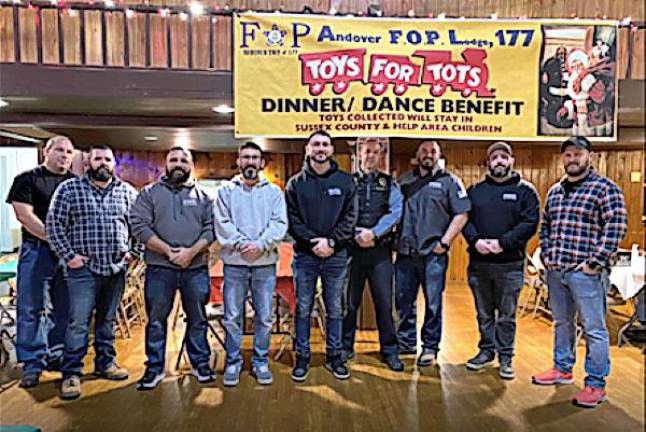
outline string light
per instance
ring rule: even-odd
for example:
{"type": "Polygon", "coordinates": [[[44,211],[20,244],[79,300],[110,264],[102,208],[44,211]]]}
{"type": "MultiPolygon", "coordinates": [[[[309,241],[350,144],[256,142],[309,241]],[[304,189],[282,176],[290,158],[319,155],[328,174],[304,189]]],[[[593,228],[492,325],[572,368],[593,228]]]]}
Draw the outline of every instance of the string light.
{"type": "Polygon", "coordinates": [[[163,9],[159,9],[158,14],[162,17],[166,17],[170,15],[170,9],[166,8],[161,8],[163,9]]]}
{"type": "Polygon", "coordinates": [[[414,18],[416,15],[414,9],[410,9],[407,13],[407,16],[410,18],[414,18]]]}
{"type": "Polygon", "coordinates": [[[490,15],[491,19],[495,20],[498,19],[498,13],[496,12],[497,13],[493,13],[490,15]]]}
{"type": "Polygon", "coordinates": [[[204,7],[201,3],[194,1],[192,3],[191,1],[189,8],[191,12],[192,15],[197,16],[202,15],[204,12],[204,7]]]}
{"type": "Polygon", "coordinates": [[[109,8],[113,8],[115,7],[115,3],[114,0],[104,0],[104,3],[105,7],[109,8]]]}
{"type": "Polygon", "coordinates": [[[446,19],[446,14],[443,12],[438,15],[438,19],[442,19],[440,20],[446,19]]]}
{"type": "Polygon", "coordinates": [[[134,11],[128,8],[128,9],[125,10],[126,17],[129,18],[133,17],[134,15],[134,11]]]}
{"type": "Polygon", "coordinates": [[[184,12],[181,12],[179,15],[180,20],[182,21],[186,21],[188,18],[188,14],[184,12]]]}

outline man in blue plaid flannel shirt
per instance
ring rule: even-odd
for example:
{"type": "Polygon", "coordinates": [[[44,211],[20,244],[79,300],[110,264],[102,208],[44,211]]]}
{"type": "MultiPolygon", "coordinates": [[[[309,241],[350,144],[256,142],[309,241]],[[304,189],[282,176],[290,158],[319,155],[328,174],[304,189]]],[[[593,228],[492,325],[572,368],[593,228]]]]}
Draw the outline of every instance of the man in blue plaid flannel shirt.
{"type": "Polygon", "coordinates": [[[89,155],[89,167],[85,175],[63,182],[57,190],[52,200],[46,221],[47,236],[56,255],[65,262],[70,302],[70,319],[65,338],[65,348],[60,369],[63,375],[60,397],[64,399],[74,399],[80,396],[80,379],[82,374],[83,360],[87,352],[90,317],[95,310],[94,346],[95,350],[95,375],[110,380],[127,380],[128,372],[116,364],[114,344],[114,331],[116,312],[123,293],[128,263],[136,249],[130,230],[129,211],[137,196],[137,192],[131,185],[120,180],[114,174],[115,161],[113,152],[107,145],[92,146],[89,155]]]}
{"type": "Polygon", "coordinates": [[[548,191],[540,231],[541,256],[546,267],[550,306],[554,320],[554,335],[553,368],[532,377],[533,383],[545,385],[573,383],[572,369],[575,362],[575,350],[576,330],[575,313],[578,312],[583,328],[586,346],[585,373],[584,388],[575,395],[573,402],[577,405],[585,407],[595,407],[606,399],[605,379],[609,372],[609,341],[605,318],[609,270],[615,260],[618,247],[626,232],[626,211],[623,193],[615,183],[595,171],[591,166],[592,149],[589,140],[580,136],[573,136],[561,144],[561,153],[566,175],[548,191]]]}

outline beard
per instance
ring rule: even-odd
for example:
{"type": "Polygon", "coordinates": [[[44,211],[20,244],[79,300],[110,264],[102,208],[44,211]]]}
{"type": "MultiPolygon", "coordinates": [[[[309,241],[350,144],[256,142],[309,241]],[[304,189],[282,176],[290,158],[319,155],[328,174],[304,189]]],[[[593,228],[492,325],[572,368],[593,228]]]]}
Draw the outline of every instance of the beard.
{"type": "Polygon", "coordinates": [[[567,174],[574,177],[578,176],[582,174],[589,168],[589,164],[584,164],[580,165],[576,163],[571,163],[565,166],[565,170],[567,174]]]}
{"type": "Polygon", "coordinates": [[[489,167],[489,171],[491,176],[497,178],[504,178],[508,176],[511,170],[511,166],[496,165],[495,167],[489,167]]]}
{"type": "Polygon", "coordinates": [[[427,170],[432,170],[432,169],[435,165],[435,161],[430,157],[425,157],[423,158],[418,160],[419,166],[420,166],[427,170]]]}
{"type": "Polygon", "coordinates": [[[175,184],[181,184],[186,182],[190,176],[190,172],[186,171],[180,167],[176,167],[171,170],[166,169],[166,174],[169,182],[175,184]]]}
{"type": "Polygon", "coordinates": [[[253,165],[248,165],[241,170],[241,173],[244,179],[249,180],[255,180],[258,178],[259,172],[259,168],[253,165]]]}
{"type": "Polygon", "coordinates": [[[319,164],[323,164],[329,161],[330,157],[324,153],[315,153],[311,156],[311,160],[319,164]]]}
{"type": "Polygon", "coordinates": [[[96,169],[90,167],[89,171],[90,171],[91,178],[97,181],[101,181],[101,182],[109,180],[113,175],[113,171],[111,170],[106,166],[102,165],[96,169]]]}

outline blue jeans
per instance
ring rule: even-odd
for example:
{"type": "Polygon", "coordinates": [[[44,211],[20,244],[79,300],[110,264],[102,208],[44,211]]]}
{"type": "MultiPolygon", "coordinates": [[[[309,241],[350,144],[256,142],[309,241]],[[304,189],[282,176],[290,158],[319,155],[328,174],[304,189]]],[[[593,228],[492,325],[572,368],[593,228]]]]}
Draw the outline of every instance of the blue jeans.
{"type": "Polygon", "coordinates": [[[65,340],[65,350],[61,366],[61,370],[64,379],[74,375],[82,376],[83,359],[88,351],[88,342],[89,326],[93,311],[95,311],[94,345],[95,355],[95,370],[100,371],[104,370],[115,362],[116,353],[114,347],[114,333],[117,309],[122,297],[125,281],[125,270],[110,276],[104,276],[93,273],[85,266],[75,269],[67,268],[67,276],[70,304],[69,310],[70,318],[65,340]]]}
{"type": "Polygon", "coordinates": [[[421,283],[425,301],[425,314],[421,332],[422,348],[438,353],[441,336],[442,314],[442,297],[445,286],[445,277],[449,255],[432,253],[426,256],[416,256],[398,255],[395,267],[395,293],[396,307],[398,315],[397,332],[398,341],[401,349],[414,350],[417,345],[417,337],[416,324],[417,318],[416,305],[418,290],[421,283]]]}
{"type": "Polygon", "coordinates": [[[268,364],[268,355],[273,322],[272,307],[272,302],[276,281],[276,265],[271,265],[258,267],[229,265],[225,264],[224,269],[223,289],[224,305],[224,326],[226,330],[225,344],[226,352],[226,364],[242,364],[240,349],[243,327],[245,300],[248,291],[251,290],[252,303],[254,310],[254,332],[252,366],[254,367],[268,364]]]}
{"type": "Polygon", "coordinates": [[[502,264],[471,262],[468,269],[468,279],[475,301],[480,338],[478,346],[480,350],[492,355],[497,351],[500,362],[509,362],[513,356],[516,327],[516,311],[518,298],[524,282],[523,263],[506,263],[502,264]]]}
{"type": "Polygon", "coordinates": [[[309,344],[310,332],[310,320],[315,297],[317,280],[321,277],[326,317],[326,356],[331,357],[340,355],[342,351],[342,344],[341,340],[343,309],[342,305],[348,262],[348,253],[344,248],[325,259],[312,254],[300,252],[295,252],[292,266],[297,301],[294,349],[297,355],[309,358],[311,353],[309,344]]]}
{"type": "Polygon", "coordinates": [[[174,300],[176,291],[179,287],[182,305],[187,320],[186,335],[186,348],[191,365],[196,368],[209,364],[211,351],[207,338],[207,321],[205,307],[209,297],[210,289],[210,280],[207,267],[185,270],[149,265],[146,270],[144,288],[145,304],[148,320],[145,333],[146,343],[145,351],[147,358],[146,366],[149,371],[159,374],[164,371],[165,363],[165,351],[167,335],[167,322],[174,300]]]}
{"type": "Polygon", "coordinates": [[[609,353],[609,338],[605,320],[606,308],[606,295],[609,285],[608,274],[604,271],[596,275],[587,275],[580,271],[567,271],[547,270],[547,277],[549,296],[549,304],[553,314],[554,324],[554,367],[564,372],[571,372],[575,361],[575,352],[576,332],[575,313],[578,312],[582,324],[586,346],[585,371],[587,376],[584,381],[586,386],[605,388],[605,378],[609,373],[610,366],[609,353]]]}
{"type": "Polygon", "coordinates": [[[68,293],[62,269],[56,257],[45,242],[38,240],[24,239],[21,245],[17,271],[17,338],[16,349],[18,362],[24,363],[23,372],[40,372],[46,365],[48,361],[53,362],[58,361],[62,357],[68,320],[68,293]]]}

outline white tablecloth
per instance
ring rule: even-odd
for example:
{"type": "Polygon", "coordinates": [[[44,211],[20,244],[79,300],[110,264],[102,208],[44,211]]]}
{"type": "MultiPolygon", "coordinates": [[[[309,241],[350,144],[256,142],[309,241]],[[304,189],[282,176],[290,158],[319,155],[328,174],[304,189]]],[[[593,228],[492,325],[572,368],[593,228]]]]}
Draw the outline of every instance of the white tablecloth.
{"type": "Polygon", "coordinates": [[[642,256],[632,262],[630,266],[616,266],[612,267],[609,277],[612,284],[616,286],[621,295],[624,300],[628,300],[636,295],[644,285],[645,281],[645,267],[646,263],[644,257],[642,256]]]}

